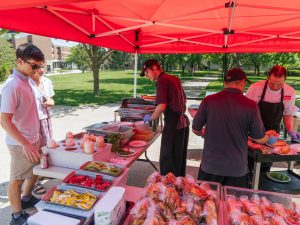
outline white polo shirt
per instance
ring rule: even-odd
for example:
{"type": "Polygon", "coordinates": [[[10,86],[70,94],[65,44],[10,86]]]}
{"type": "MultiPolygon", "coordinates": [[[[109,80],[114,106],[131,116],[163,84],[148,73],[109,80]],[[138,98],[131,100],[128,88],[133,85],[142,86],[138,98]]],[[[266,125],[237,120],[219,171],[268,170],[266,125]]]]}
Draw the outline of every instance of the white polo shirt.
{"type": "Polygon", "coordinates": [[[52,98],[54,96],[54,92],[53,87],[51,80],[44,76],[41,77],[41,82],[43,83],[44,89],[44,93],[40,93],[42,92],[40,91],[35,83],[35,81],[30,78],[29,79],[30,84],[31,86],[34,91],[37,108],[39,117],[40,120],[45,119],[52,116],[52,114],[51,107],[47,107],[47,110],[42,104],[42,95],[43,95],[48,98],[52,98]]]}
{"type": "MultiPolygon", "coordinates": [[[[13,73],[6,81],[2,89],[1,112],[14,114],[13,115],[12,121],[18,130],[30,143],[36,143],[39,139],[40,125],[33,91],[29,83],[29,78],[21,73],[14,69],[13,73]]],[[[6,143],[9,145],[19,145],[21,144],[7,134],[6,139],[6,143]]]]}
{"type": "MultiPolygon", "coordinates": [[[[283,115],[293,115],[296,111],[297,113],[298,109],[295,105],[295,99],[296,93],[293,87],[285,83],[284,82],[283,88],[284,94],[283,98],[284,108],[283,115]]],[[[266,83],[266,80],[262,80],[255,83],[250,86],[246,94],[247,97],[253,100],[257,103],[260,101],[265,83],[266,83]]],[[[271,103],[279,103],[281,100],[281,89],[274,91],[269,88],[269,86],[267,86],[266,92],[264,97],[264,101],[271,103]]]]}

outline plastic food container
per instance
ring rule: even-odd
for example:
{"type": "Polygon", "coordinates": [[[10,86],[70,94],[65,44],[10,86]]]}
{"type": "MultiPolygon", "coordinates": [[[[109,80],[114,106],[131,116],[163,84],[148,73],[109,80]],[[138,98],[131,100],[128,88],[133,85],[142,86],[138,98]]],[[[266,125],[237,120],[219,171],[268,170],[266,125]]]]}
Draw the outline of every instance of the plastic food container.
{"type": "Polygon", "coordinates": [[[123,139],[127,137],[133,132],[133,128],[132,127],[117,125],[119,124],[107,124],[98,128],[97,127],[96,125],[92,125],[88,127],[84,128],[87,132],[89,132],[97,134],[103,134],[107,136],[109,136],[109,134],[115,134],[120,133],[121,135],[121,139],[123,139]]]}
{"type": "Polygon", "coordinates": [[[148,141],[152,140],[152,139],[156,133],[150,130],[135,130],[134,129],[135,133],[132,138],[134,140],[139,140],[148,141]]]}
{"type": "MultiPolygon", "coordinates": [[[[259,197],[259,199],[263,199],[261,198],[264,197],[269,201],[273,203],[278,203],[285,207],[289,209],[293,209],[295,202],[299,207],[300,201],[300,196],[279,193],[275,192],[271,192],[265,191],[242,188],[227,186],[223,187],[223,196],[224,204],[223,211],[224,225],[231,225],[232,221],[230,216],[229,209],[230,205],[228,199],[232,197],[245,198],[246,195],[249,199],[254,196],[255,198],[259,197]]],[[[281,207],[277,204],[274,204],[277,206],[272,205],[271,207],[281,207]]],[[[263,205],[262,200],[259,205],[260,208],[263,205]]],[[[282,215],[286,215],[281,208],[282,215]]],[[[251,209],[255,208],[255,206],[251,205],[251,209]]]]}
{"type": "Polygon", "coordinates": [[[150,127],[149,123],[144,123],[144,121],[138,121],[134,123],[134,127],[136,130],[143,131],[150,131],[150,127]]]}

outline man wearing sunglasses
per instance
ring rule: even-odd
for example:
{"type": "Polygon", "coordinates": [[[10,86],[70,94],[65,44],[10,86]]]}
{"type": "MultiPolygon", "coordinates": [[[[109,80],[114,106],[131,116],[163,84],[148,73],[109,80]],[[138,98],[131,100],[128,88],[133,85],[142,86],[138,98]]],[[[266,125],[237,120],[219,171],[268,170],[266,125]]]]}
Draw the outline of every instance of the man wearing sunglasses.
{"type": "Polygon", "coordinates": [[[37,71],[42,72],[44,61],[44,55],[40,49],[33,45],[24,44],[19,46],[16,52],[17,65],[12,74],[6,81],[2,89],[1,114],[1,125],[7,133],[6,142],[11,156],[10,177],[8,188],[8,196],[12,210],[12,218],[10,224],[12,225],[25,224],[29,215],[24,210],[33,206],[40,200],[32,196],[32,190],[37,177],[33,175],[33,167],[38,164],[41,157],[39,139],[40,129],[39,118],[35,101],[34,93],[30,85],[29,80],[37,71]],[[21,190],[23,184],[23,189],[21,190]]]}

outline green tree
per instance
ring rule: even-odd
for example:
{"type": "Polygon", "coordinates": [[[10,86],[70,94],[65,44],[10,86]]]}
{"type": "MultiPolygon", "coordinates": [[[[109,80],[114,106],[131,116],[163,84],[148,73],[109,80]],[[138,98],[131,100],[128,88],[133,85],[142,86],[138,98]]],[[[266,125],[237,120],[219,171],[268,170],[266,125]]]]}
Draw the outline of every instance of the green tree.
{"type": "Polygon", "coordinates": [[[80,69],[84,72],[87,68],[91,68],[92,72],[93,72],[94,94],[95,96],[99,96],[99,75],[100,67],[106,65],[108,60],[111,55],[113,51],[114,50],[107,49],[105,48],[92,45],[84,44],[79,44],[71,49],[71,53],[68,57],[67,62],[71,62],[77,64],[80,69]]]}
{"type": "Polygon", "coordinates": [[[1,48],[0,55],[0,81],[2,81],[6,79],[7,75],[9,75],[12,71],[13,67],[14,68],[16,60],[15,51],[10,43],[4,38],[0,38],[0,50],[1,48]]]}
{"type": "Polygon", "coordinates": [[[224,76],[228,70],[228,69],[232,67],[234,59],[234,58],[233,54],[225,53],[223,54],[210,54],[210,58],[211,62],[221,67],[222,69],[222,75],[224,76]]]}
{"type": "Polygon", "coordinates": [[[92,45],[84,44],[83,45],[83,46],[85,50],[88,55],[91,65],[92,73],[93,71],[94,90],[94,94],[95,96],[99,96],[99,72],[101,65],[104,65],[111,55],[113,51],[113,50],[105,48],[92,45]]]}
{"type": "Polygon", "coordinates": [[[82,74],[83,73],[89,68],[91,68],[91,62],[87,53],[85,49],[84,48],[83,44],[80,44],[71,48],[71,52],[68,56],[68,57],[66,61],[68,63],[73,63],[77,65],[80,70],[82,70],[82,74]]]}
{"type": "Polygon", "coordinates": [[[296,59],[297,55],[293,53],[275,53],[271,54],[271,61],[273,65],[280,65],[285,66],[287,67],[292,65],[296,63],[296,59]]]}
{"type": "Polygon", "coordinates": [[[261,71],[261,67],[264,66],[269,66],[271,63],[271,59],[272,55],[269,53],[264,54],[262,53],[252,53],[250,54],[244,54],[248,59],[247,65],[250,66],[254,66],[254,73],[259,76],[260,76],[261,71]]]}
{"type": "Polygon", "coordinates": [[[114,50],[111,55],[111,57],[109,57],[108,64],[109,69],[118,70],[122,69],[123,70],[130,69],[128,68],[133,68],[134,62],[134,55],[129,53],[118,51],[116,51],[114,50]]]}

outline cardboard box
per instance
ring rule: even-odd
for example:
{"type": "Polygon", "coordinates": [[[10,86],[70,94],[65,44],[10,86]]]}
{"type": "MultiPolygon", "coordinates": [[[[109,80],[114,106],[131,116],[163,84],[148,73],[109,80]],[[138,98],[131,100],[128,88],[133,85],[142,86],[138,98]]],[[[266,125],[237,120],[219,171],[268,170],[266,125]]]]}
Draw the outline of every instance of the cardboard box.
{"type": "Polygon", "coordinates": [[[94,217],[95,225],[118,225],[120,221],[123,217],[126,210],[125,193],[125,188],[119,187],[112,187],[100,201],[95,205],[94,212],[94,217]]]}

